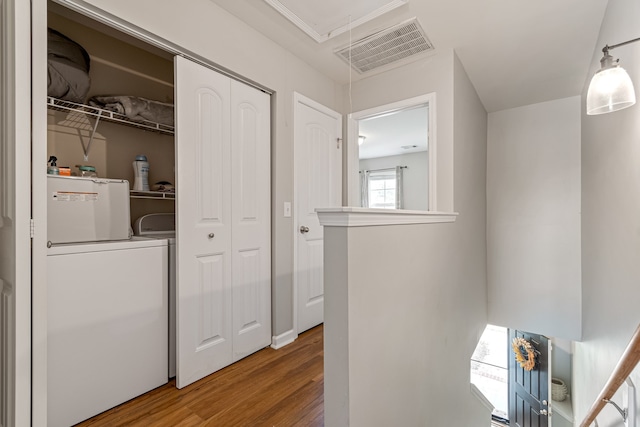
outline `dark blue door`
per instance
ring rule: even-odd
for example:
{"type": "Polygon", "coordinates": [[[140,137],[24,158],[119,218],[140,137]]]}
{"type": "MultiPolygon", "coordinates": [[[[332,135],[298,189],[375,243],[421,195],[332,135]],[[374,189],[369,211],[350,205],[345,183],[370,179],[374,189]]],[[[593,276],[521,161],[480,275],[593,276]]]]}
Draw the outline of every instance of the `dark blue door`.
{"type": "Polygon", "coordinates": [[[549,348],[548,339],[543,336],[515,330],[509,330],[510,345],[516,337],[522,338],[528,341],[537,353],[536,366],[531,370],[525,370],[516,360],[514,351],[510,346],[509,369],[509,418],[511,426],[524,427],[548,427],[548,410],[549,392],[548,388],[549,376],[549,366],[548,362],[549,348]]]}

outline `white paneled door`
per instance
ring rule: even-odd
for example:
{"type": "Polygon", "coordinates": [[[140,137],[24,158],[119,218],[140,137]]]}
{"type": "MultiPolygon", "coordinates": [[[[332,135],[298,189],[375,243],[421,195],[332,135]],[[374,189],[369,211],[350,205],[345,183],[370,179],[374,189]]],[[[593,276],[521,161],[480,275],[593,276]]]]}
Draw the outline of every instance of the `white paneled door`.
{"type": "Polygon", "coordinates": [[[235,81],[231,81],[231,136],[232,200],[233,336],[233,362],[271,344],[271,282],[270,169],[270,95],[235,81]]]}
{"type": "Polygon", "coordinates": [[[232,359],[231,219],[230,152],[230,79],[209,69],[177,56],[175,60],[176,142],[176,159],[177,187],[176,191],[177,249],[177,371],[176,385],[181,388],[231,363],[232,359]]]}
{"type": "Polygon", "coordinates": [[[319,223],[315,208],[341,207],[342,159],[342,143],[341,139],[342,123],[341,115],[316,102],[296,93],[294,101],[295,198],[295,228],[296,240],[294,286],[296,290],[297,320],[297,334],[307,330],[323,322],[324,298],[323,269],[323,229],[319,223]]]}
{"type": "Polygon", "coordinates": [[[212,70],[177,56],[175,60],[176,96],[176,166],[177,181],[176,204],[177,232],[177,387],[181,388],[269,344],[270,340],[270,259],[269,98],[266,94],[237,82],[212,70]]]}

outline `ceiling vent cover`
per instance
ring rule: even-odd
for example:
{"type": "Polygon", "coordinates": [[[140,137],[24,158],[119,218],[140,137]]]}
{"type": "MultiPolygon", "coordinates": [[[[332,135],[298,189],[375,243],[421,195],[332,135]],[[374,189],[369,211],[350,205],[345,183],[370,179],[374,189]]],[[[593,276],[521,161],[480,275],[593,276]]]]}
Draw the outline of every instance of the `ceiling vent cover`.
{"type": "Polygon", "coordinates": [[[335,51],[338,56],[360,73],[364,73],[426,51],[432,50],[433,46],[426,36],[417,19],[414,18],[366,37],[354,42],[349,46],[335,51]]]}

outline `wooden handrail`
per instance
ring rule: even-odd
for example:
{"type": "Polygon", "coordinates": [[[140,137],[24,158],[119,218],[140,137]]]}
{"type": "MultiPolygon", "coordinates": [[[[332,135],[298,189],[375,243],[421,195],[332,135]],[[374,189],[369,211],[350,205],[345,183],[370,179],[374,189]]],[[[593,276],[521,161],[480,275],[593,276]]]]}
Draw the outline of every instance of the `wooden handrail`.
{"type": "Polygon", "coordinates": [[[639,325],[606,384],[598,397],[587,414],[584,420],[579,427],[589,427],[593,422],[605,406],[608,400],[610,400],[634,369],[640,360],[640,325],[639,325]]]}

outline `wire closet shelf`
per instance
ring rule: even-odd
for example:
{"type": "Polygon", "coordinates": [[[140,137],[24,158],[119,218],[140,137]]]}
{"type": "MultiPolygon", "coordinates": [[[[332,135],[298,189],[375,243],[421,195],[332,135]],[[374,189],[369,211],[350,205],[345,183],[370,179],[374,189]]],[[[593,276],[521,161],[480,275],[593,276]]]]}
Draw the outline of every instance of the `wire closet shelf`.
{"type": "Polygon", "coordinates": [[[124,115],[111,111],[88,105],[71,102],[51,97],[47,97],[47,108],[54,110],[64,112],[80,114],[97,119],[129,126],[144,130],[170,135],[174,135],[174,127],[159,123],[148,121],[133,121],[124,115]]]}

